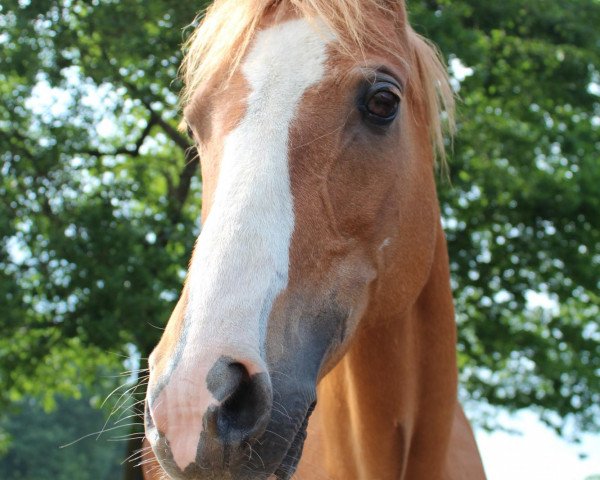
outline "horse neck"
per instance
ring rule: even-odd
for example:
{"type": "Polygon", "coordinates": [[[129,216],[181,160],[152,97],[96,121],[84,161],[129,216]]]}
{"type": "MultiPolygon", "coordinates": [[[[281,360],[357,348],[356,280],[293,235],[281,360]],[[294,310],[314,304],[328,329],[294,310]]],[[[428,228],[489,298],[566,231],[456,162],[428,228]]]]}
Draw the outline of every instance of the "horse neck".
{"type": "Polygon", "coordinates": [[[455,345],[456,337],[453,305],[450,287],[447,249],[444,234],[439,225],[433,264],[428,280],[416,301],[407,312],[393,319],[365,319],[370,326],[359,331],[350,349],[338,365],[324,378],[319,387],[319,407],[329,472],[335,472],[334,478],[368,479],[373,478],[441,478],[456,403],[457,375],[455,345]]]}

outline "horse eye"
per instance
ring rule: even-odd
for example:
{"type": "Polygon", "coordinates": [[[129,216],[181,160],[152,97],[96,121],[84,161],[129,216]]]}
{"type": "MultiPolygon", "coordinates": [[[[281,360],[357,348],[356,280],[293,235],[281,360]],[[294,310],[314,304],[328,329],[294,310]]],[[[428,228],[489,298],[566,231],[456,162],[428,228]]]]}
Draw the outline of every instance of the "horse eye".
{"type": "Polygon", "coordinates": [[[369,113],[386,119],[392,116],[397,112],[399,100],[396,95],[388,91],[383,90],[375,93],[370,97],[366,106],[369,113]]]}
{"type": "Polygon", "coordinates": [[[365,96],[364,105],[362,109],[365,113],[368,120],[379,125],[385,125],[391,123],[397,115],[400,102],[400,98],[398,88],[393,84],[386,82],[377,82],[369,88],[365,96]]]}
{"type": "Polygon", "coordinates": [[[192,140],[195,140],[194,133],[190,126],[187,126],[187,133],[188,137],[192,140]]]}

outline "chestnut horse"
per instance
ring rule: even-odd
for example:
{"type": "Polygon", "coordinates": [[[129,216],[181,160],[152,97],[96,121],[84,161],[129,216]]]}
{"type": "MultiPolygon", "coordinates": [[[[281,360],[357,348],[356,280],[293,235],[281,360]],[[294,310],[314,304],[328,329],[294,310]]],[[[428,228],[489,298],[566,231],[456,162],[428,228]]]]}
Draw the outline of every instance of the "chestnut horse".
{"type": "Polygon", "coordinates": [[[189,42],[183,68],[185,122],[198,147],[203,177],[203,227],[194,250],[182,295],[151,357],[145,416],[146,437],[157,460],[148,452],[147,478],[215,480],[291,479],[378,480],[485,479],[474,436],[457,400],[456,334],[446,246],[435,189],[434,152],[443,155],[441,110],[452,123],[452,96],[445,70],[434,49],[411,29],[402,0],[216,0],[189,42]]]}

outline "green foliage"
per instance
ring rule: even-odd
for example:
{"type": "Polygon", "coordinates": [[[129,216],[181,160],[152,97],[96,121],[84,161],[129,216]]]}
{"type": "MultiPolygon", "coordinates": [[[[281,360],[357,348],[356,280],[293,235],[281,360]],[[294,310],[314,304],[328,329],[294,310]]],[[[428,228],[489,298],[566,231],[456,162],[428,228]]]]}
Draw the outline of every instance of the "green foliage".
{"type": "MultiPolygon", "coordinates": [[[[0,404],[8,406],[33,396],[50,408],[57,392],[76,397],[94,384],[102,390],[114,381],[105,378],[134,348],[145,358],[155,343],[177,297],[198,225],[200,190],[195,153],[176,129],[178,117],[176,72],[180,61],[180,45],[203,2],[148,0],[80,2],[75,0],[3,1],[0,5],[0,317],[0,404]]],[[[598,430],[600,415],[600,335],[599,316],[600,240],[599,84],[600,4],[593,0],[409,1],[412,25],[438,44],[449,60],[460,94],[458,133],[451,158],[451,183],[439,185],[449,245],[460,335],[459,354],[464,384],[471,398],[510,408],[537,407],[544,419],[559,429],[571,418],[578,429],[598,430]],[[534,293],[543,294],[550,306],[543,309],[531,302],[534,293]],[[465,77],[459,62],[473,70],[465,77]]]]}
{"type": "Polygon", "coordinates": [[[95,384],[99,366],[114,365],[132,344],[147,356],[160,332],[152,326],[165,324],[173,301],[177,297],[198,222],[199,201],[184,203],[191,189],[198,199],[197,160],[187,141],[176,131],[177,104],[175,80],[183,26],[194,18],[198,5],[185,7],[184,2],[122,2],[17,1],[3,3],[0,12],[0,92],[4,108],[0,109],[0,195],[0,286],[3,335],[0,342],[0,402],[10,402],[23,396],[59,392],[74,394],[84,385],[95,384]]]}
{"type": "Polygon", "coordinates": [[[539,406],[544,419],[559,429],[569,414],[579,428],[597,429],[600,410],[600,326],[599,322],[600,236],[600,165],[598,136],[600,129],[600,55],[599,46],[600,3],[587,0],[482,2],[472,1],[412,2],[412,18],[416,28],[435,41],[449,58],[458,58],[473,71],[461,83],[458,132],[451,164],[451,185],[440,185],[457,305],[463,379],[474,398],[513,408],[539,406]],[[545,310],[527,301],[534,291],[547,297],[545,310]]]}
{"type": "Polygon", "coordinates": [[[104,417],[101,411],[92,408],[87,400],[71,400],[58,398],[57,407],[51,414],[47,414],[39,403],[30,398],[20,404],[21,412],[4,420],[0,425],[13,439],[8,449],[0,458],[0,478],[15,480],[40,480],[44,479],[61,480],[95,480],[119,478],[120,465],[125,453],[123,442],[107,443],[105,438],[98,439],[94,436],[82,440],[64,448],[60,448],[98,429],[98,424],[102,425],[104,417]]]}

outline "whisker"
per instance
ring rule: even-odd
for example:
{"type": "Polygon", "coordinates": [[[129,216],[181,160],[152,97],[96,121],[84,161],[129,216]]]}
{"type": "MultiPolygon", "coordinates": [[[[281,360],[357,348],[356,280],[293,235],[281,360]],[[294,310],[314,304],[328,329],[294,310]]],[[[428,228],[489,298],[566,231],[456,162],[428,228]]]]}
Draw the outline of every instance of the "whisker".
{"type": "Polygon", "coordinates": [[[60,449],[65,448],[71,446],[76,443],[86,438],[92,437],[93,436],[102,434],[102,433],[111,431],[116,429],[119,428],[129,427],[133,425],[140,425],[138,424],[125,424],[127,425],[122,425],[105,429],[98,432],[93,432],[80,437],[77,439],[69,443],[59,446],[60,449]]]}
{"type": "Polygon", "coordinates": [[[115,425],[124,421],[125,420],[135,417],[142,417],[144,416],[140,413],[135,413],[125,417],[121,417],[114,422],[114,426],[115,425]]]}
{"type": "Polygon", "coordinates": [[[140,456],[150,450],[153,448],[151,446],[146,446],[148,447],[143,447],[139,449],[137,449],[130,455],[121,462],[121,465],[128,461],[130,461],[133,457],[140,456]]]}
{"type": "Polygon", "coordinates": [[[137,384],[127,390],[117,399],[116,404],[112,411],[110,413],[103,426],[102,430],[98,434],[98,439],[102,433],[112,417],[117,412],[126,405],[131,396],[126,397],[120,405],[119,404],[124,395],[126,395],[133,390],[135,392],[136,389],[139,388],[140,384],[137,384]]]}

